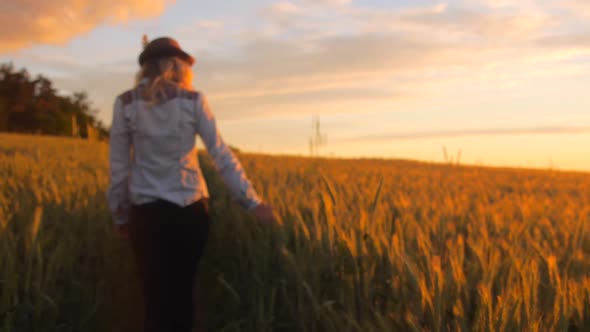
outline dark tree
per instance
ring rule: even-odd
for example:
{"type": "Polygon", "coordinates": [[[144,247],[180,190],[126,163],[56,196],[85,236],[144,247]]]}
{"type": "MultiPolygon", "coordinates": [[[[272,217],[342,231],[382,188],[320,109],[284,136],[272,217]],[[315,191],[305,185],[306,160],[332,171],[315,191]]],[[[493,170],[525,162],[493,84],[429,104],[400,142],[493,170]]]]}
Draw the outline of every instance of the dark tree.
{"type": "Polygon", "coordinates": [[[97,112],[93,108],[86,92],[77,92],[70,96],[60,96],[49,79],[41,75],[32,80],[26,69],[16,70],[11,63],[0,65],[0,131],[54,135],[89,137],[88,126],[97,132],[100,139],[108,138],[108,130],[101,122],[96,119],[97,112]]]}

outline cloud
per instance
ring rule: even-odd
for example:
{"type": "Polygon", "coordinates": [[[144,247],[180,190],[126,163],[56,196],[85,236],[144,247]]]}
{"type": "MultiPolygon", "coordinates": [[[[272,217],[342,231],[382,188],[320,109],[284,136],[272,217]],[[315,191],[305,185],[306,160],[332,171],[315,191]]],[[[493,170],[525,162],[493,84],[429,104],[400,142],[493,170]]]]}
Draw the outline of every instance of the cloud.
{"type": "Polygon", "coordinates": [[[567,34],[553,35],[543,37],[536,40],[539,46],[547,48],[572,49],[585,49],[590,50],[590,33],[571,33],[567,34]]]}
{"type": "Polygon", "coordinates": [[[299,7],[292,3],[287,1],[283,1],[281,2],[277,2],[269,6],[269,11],[273,14],[279,15],[286,14],[293,14],[298,13],[302,10],[299,7]]]}
{"type": "MultiPolygon", "coordinates": [[[[583,47],[587,37],[569,31],[566,20],[561,21],[548,12],[528,5],[519,7],[516,1],[492,1],[483,7],[441,3],[391,9],[360,7],[350,4],[336,10],[314,5],[306,1],[278,2],[266,8],[260,22],[241,25],[236,19],[222,29],[223,34],[218,43],[203,42],[203,47],[191,51],[199,60],[196,66],[196,86],[207,93],[221,119],[293,112],[309,114],[318,110],[335,110],[339,112],[390,111],[399,103],[414,99],[427,99],[431,93],[443,93],[458,88],[479,89],[489,96],[505,86],[507,90],[534,81],[535,77],[570,77],[580,70],[579,64],[563,64],[567,60],[583,54],[571,47],[583,47]],[[274,25],[279,34],[264,35],[265,24],[274,25]],[[276,25],[277,17],[288,17],[289,25],[276,25]],[[231,32],[235,24],[241,32],[231,32]],[[560,32],[559,37],[552,37],[555,30],[560,32]],[[490,10],[493,5],[501,9],[490,10]]],[[[102,71],[90,72],[80,69],[76,74],[58,81],[66,88],[86,90],[107,100],[105,110],[109,111],[109,94],[115,95],[113,84],[105,85],[106,78],[102,71]]],[[[221,25],[220,21],[196,21],[198,27],[215,29],[221,25]]],[[[126,72],[115,70],[122,78],[117,82],[130,81],[134,73],[129,68],[126,72]]]]}
{"type": "Polygon", "coordinates": [[[128,22],[135,19],[143,19],[153,17],[163,12],[167,4],[174,0],[132,0],[128,1],[108,0],[65,0],[45,1],[11,0],[0,3],[0,53],[12,51],[27,47],[36,44],[62,44],[77,36],[88,32],[100,24],[119,24],[128,22]]]}
{"type": "Polygon", "coordinates": [[[514,128],[497,129],[499,128],[481,129],[443,130],[405,133],[397,133],[378,135],[368,135],[337,139],[331,140],[336,143],[368,141],[420,140],[429,139],[454,138],[480,136],[503,136],[526,135],[556,135],[579,134],[586,134],[590,133],[590,127],[550,127],[514,128]]]}
{"type": "Polygon", "coordinates": [[[362,8],[350,8],[347,13],[363,24],[363,29],[376,33],[386,30],[422,38],[426,37],[449,41],[454,40],[466,44],[480,43],[489,45],[491,43],[498,44],[511,42],[528,38],[555,24],[553,17],[542,11],[531,9],[524,10],[516,9],[510,11],[467,7],[443,3],[434,5],[411,7],[392,10],[377,10],[362,8]]]}
{"type": "Polygon", "coordinates": [[[351,0],[306,0],[307,3],[310,3],[316,5],[320,5],[339,6],[346,5],[351,3],[351,0]]]}
{"type": "Polygon", "coordinates": [[[571,11],[572,14],[578,16],[588,18],[586,17],[590,17],[590,3],[586,0],[565,0],[567,1],[563,1],[563,6],[571,11]]]}
{"type": "Polygon", "coordinates": [[[381,36],[361,35],[322,38],[311,42],[310,48],[302,47],[299,40],[284,40],[270,39],[254,40],[242,46],[240,54],[230,58],[207,54],[199,57],[202,68],[197,67],[196,82],[205,82],[204,88],[221,107],[223,113],[232,116],[236,113],[228,110],[237,105],[267,105],[272,102],[284,105],[301,105],[313,103],[327,103],[353,99],[368,101],[373,100],[398,100],[407,98],[409,89],[419,89],[410,80],[402,77],[427,75],[432,67],[443,68],[459,64],[467,65],[473,61],[462,56],[463,50],[455,50],[447,46],[431,42],[408,39],[391,34],[381,36]]]}
{"type": "Polygon", "coordinates": [[[301,15],[305,14],[304,9],[298,5],[292,2],[288,1],[278,1],[264,7],[258,12],[263,21],[271,22],[276,25],[273,29],[277,32],[291,26],[295,19],[299,18],[301,15]]]}
{"type": "MultiPolygon", "coordinates": [[[[338,92],[343,96],[354,95],[357,100],[391,102],[408,99],[411,95],[426,95],[426,86],[432,86],[434,82],[444,82],[450,77],[470,78],[489,75],[518,75],[520,71],[502,71],[497,68],[514,67],[527,62],[540,53],[547,57],[551,52],[541,52],[529,47],[531,36],[541,35],[540,30],[549,18],[537,13],[507,14],[455,7],[444,4],[439,4],[390,10],[381,10],[351,7],[340,13],[339,24],[350,28],[353,32],[325,34],[326,22],[317,23],[315,19],[324,17],[314,12],[322,9],[310,8],[286,29],[293,34],[265,37],[251,33],[249,38],[235,38],[243,41],[231,58],[205,53],[200,59],[203,68],[197,68],[197,79],[205,83],[205,88],[223,109],[230,109],[239,104],[267,106],[273,101],[277,105],[303,105],[308,98],[317,104],[323,94],[325,103],[336,102],[338,92]],[[364,24],[375,24],[378,29],[363,29],[364,24]],[[359,93],[350,93],[356,88],[359,93]]],[[[514,80],[509,77],[502,77],[501,85],[514,84],[514,80]]]]}
{"type": "Polygon", "coordinates": [[[214,20],[201,20],[196,23],[197,27],[204,29],[218,29],[223,27],[224,25],[222,21],[214,20]]]}

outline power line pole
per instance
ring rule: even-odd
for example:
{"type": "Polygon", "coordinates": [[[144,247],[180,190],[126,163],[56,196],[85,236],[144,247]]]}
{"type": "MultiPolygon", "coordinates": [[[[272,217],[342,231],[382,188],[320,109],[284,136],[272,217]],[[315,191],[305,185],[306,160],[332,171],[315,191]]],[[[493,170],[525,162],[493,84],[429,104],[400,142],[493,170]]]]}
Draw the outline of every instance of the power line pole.
{"type": "Polygon", "coordinates": [[[318,115],[314,115],[312,119],[312,127],[313,133],[309,140],[310,150],[310,154],[312,157],[320,155],[320,146],[327,144],[327,136],[322,134],[321,132],[320,119],[318,115]]]}

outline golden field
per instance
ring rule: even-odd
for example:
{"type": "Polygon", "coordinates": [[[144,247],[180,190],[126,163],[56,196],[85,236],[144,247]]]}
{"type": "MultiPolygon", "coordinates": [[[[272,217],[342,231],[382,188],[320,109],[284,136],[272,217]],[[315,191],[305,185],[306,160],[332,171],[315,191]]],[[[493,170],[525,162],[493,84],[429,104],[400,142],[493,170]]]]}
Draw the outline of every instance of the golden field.
{"type": "MultiPolygon", "coordinates": [[[[213,331],[590,331],[590,178],[590,174],[512,169],[492,169],[400,161],[316,159],[239,154],[240,160],[261,196],[277,209],[278,224],[262,224],[233,203],[204,154],[201,161],[212,195],[212,232],[200,271],[200,296],[204,322],[213,331]]],[[[131,331],[137,329],[141,311],[135,269],[128,245],[113,236],[105,196],[108,179],[108,144],[74,139],[0,134],[0,331],[131,331]]]]}

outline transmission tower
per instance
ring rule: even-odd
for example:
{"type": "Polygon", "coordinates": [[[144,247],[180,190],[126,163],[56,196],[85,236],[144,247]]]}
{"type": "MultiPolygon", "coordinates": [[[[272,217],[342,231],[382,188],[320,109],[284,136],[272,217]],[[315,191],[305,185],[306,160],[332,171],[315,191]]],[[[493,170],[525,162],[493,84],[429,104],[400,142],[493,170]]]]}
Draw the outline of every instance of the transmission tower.
{"type": "Polygon", "coordinates": [[[318,115],[314,115],[312,118],[312,129],[313,133],[309,140],[310,154],[312,157],[320,155],[320,146],[327,144],[327,136],[321,133],[320,124],[320,119],[318,115]]]}

